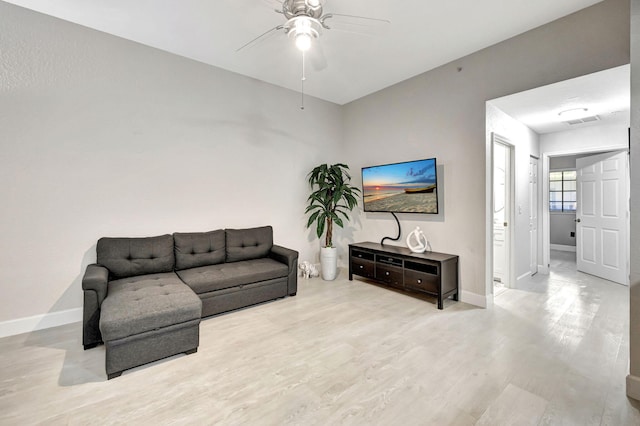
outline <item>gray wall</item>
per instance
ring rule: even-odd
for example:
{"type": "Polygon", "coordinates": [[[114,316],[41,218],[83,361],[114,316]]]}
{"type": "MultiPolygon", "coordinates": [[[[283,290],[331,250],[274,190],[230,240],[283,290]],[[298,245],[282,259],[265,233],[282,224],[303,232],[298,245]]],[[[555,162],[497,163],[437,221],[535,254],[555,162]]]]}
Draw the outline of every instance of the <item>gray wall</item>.
{"type": "MultiPolygon", "coordinates": [[[[487,100],[629,63],[629,2],[625,0],[606,0],[591,7],[390,87],[349,104],[345,107],[345,136],[347,159],[354,168],[381,163],[429,157],[438,157],[443,202],[441,214],[436,217],[404,215],[400,218],[405,234],[418,225],[425,230],[434,250],[459,254],[463,300],[486,304],[490,293],[489,276],[490,230],[487,221],[490,196],[487,183],[487,159],[490,152],[485,133],[485,104],[487,100]]],[[[381,237],[395,233],[395,222],[387,215],[360,212],[359,227],[351,232],[356,240],[379,241],[381,237]]]]}
{"type": "Polygon", "coordinates": [[[556,170],[575,169],[576,165],[576,159],[580,156],[576,155],[571,155],[568,156],[553,157],[549,159],[549,167],[551,171],[556,170]]]}
{"type": "Polygon", "coordinates": [[[302,259],[315,259],[318,241],[305,229],[306,173],[317,163],[335,158],[343,137],[341,107],[308,97],[306,111],[299,110],[299,94],[63,21],[0,2],[0,182],[0,200],[1,270],[0,322],[82,307],[81,275],[87,263],[95,261],[95,243],[100,236],[146,236],[182,231],[196,231],[273,224],[276,243],[300,250],[302,259]]]}
{"type": "Polygon", "coordinates": [[[576,246],[576,239],[575,235],[576,229],[576,213],[550,213],[550,243],[553,245],[576,246]],[[573,232],[573,237],[571,236],[571,232],[573,232]]]}

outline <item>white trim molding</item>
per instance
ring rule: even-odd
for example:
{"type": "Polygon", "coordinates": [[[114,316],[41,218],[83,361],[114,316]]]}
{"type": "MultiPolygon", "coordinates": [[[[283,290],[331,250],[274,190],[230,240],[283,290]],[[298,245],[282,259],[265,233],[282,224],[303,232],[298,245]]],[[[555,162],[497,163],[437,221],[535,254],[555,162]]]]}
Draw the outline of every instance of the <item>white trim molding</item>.
{"type": "Polygon", "coordinates": [[[531,275],[532,276],[530,271],[527,271],[527,272],[519,276],[516,280],[516,287],[518,287],[518,283],[522,282],[522,281],[531,279],[531,275]]]}
{"type": "Polygon", "coordinates": [[[463,290],[459,290],[459,301],[483,308],[491,308],[493,305],[493,294],[486,295],[481,295],[463,290]]]}
{"type": "MultiPolygon", "coordinates": [[[[468,297],[469,300],[460,299],[466,302],[480,307],[489,308],[493,306],[493,282],[494,256],[493,217],[494,213],[493,204],[493,192],[494,144],[499,143],[508,147],[510,155],[510,211],[508,219],[508,223],[515,223],[515,154],[515,146],[508,139],[492,131],[486,140],[485,159],[486,163],[485,174],[485,210],[487,219],[485,223],[486,234],[485,243],[486,254],[485,259],[485,286],[486,296],[470,293],[461,292],[461,297],[468,297]]],[[[508,266],[509,272],[507,278],[509,287],[515,285],[516,280],[515,273],[515,256],[513,253],[513,243],[515,240],[515,227],[509,225],[506,236],[511,244],[508,250],[508,266]]]]}
{"type": "Polygon", "coordinates": [[[59,326],[71,323],[82,321],[83,308],[76,308],[67,310],[54,312],[2,322],[0,322],[0,338],[59,326]]]}
{"type": "Polygon", "coordinates": [[[552,250],[556,250],[570,252],[575,252],[577,251],[576,246],[563,245],[559,244],[550,244],[550,249],[552,250]]]}

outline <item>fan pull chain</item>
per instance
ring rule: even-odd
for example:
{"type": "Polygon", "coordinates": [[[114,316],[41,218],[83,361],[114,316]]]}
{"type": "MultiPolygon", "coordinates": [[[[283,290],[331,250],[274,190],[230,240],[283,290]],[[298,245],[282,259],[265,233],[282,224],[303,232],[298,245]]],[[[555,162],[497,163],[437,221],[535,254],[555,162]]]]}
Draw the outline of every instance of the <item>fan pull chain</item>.
{"type": "Polygon", "coordinates": [[[304,83],[306,79],[305,74],[305,53],[306,52],[302,51],[302,68],[301,89],[301,105],[300,109],[304,111],[304,83]]]}

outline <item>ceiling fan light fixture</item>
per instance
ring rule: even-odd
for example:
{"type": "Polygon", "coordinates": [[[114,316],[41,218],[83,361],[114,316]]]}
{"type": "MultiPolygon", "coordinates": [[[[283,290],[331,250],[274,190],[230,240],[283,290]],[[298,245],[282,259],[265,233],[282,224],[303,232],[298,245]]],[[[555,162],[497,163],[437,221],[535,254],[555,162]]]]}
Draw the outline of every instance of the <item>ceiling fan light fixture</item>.
{"type": "Polygon", "coordinates": [[[304,51],[308,50],[311,46],[312,40],[318,37],[320,33],[319,31],[320,23],[315,19],[305,16],[298,16],[289,20],[285,28],[287,28],[287,33],[290,37],[294,38],[296,46],[299,50],[304,51]]]}
{"type": "Polygon", "coordinates": [[[311,46],[311,38],[308,34],[304,33],[300,33],[296,35],[295,42],[297,48],[303,52],[308,50],[311,46]]]}

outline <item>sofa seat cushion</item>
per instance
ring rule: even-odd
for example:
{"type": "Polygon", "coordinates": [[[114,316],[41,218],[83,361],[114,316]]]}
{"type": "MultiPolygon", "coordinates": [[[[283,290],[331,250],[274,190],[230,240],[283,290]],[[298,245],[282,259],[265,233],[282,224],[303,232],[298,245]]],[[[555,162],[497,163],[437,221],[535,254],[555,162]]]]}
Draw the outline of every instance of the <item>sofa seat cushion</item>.
{"type": "Polygon", "coordinates": [[[108,293],[101,307],[100,329],[104,341],[110,341],[177,324],[200,319],[202,307],[200,298],[173,273],[168,273],[144,275],[108,282],[108,293]]]}
{"type": "Polygon", "coordinates": [[[270,258],[262,258],[245,261],[206,266],[192,269],[182,270],[176,272],[179,276],[195,293],[200,294],[251,283],[282,277],[286,277],[288,273],[288,266],[270,258]]]}

